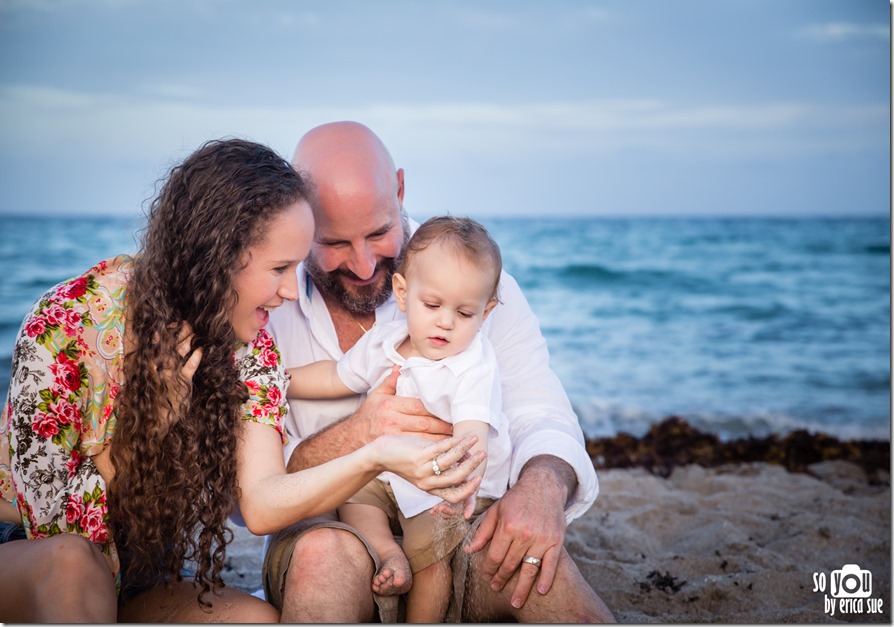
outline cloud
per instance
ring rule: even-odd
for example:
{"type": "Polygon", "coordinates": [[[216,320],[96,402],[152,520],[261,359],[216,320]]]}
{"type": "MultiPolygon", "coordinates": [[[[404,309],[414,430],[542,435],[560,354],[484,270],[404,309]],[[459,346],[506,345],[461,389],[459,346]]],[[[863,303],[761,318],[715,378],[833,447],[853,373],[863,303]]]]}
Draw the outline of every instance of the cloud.
{"type": "Polygon", "coordinates": [[[823,43],[832,43],[857,39],[865,39],[888,40],[890,36],[889,24],[860,24],[845,22],[827,22],[829,23],[811,25],[805,28],[802,33],[806,38],[823,43]]]}
{"type": "Polygon", "coordinates": [[[655,99],[581,100],[511,104],[491,102],[460,102],[414,105],[399,103],[319,107],[218,105],[201,103],[196,92],[173,85],[154,86],[138,98],[111,93],[94,93],[27,85],[0,87],[0,117],[17,123],[0,125],[0,154],[36,157],[73,150],[83,157],[118,155],[123,159],[144,160],[151,155],[166,162],[215,137],[240,136],[266,143],[288,158],[300,134],[317,124],[340,119],[360,120],[379,134],[396,155],[406,154],[428,159],[458,160],[471,153],[482,159],[514,162],[536,158],[564,159],[630,149],[663,153],[731,156],[748,154],[776,159],[783,154],[857,150],[887,140],[888,106],[816,105],[800,102],[772,102],[747,105],[736,104],[690,105],[655,99]]]}

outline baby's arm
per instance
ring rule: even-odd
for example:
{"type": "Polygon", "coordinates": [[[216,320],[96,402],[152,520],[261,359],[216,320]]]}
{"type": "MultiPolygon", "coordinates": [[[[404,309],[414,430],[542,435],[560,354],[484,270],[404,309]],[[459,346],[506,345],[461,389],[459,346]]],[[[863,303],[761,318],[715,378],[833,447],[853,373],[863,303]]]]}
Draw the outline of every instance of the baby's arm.
{"type": "Polygon", "coordinates": [[[337,373],[336,360],[321,360],[304,366],[291,368],[286,371],[292,376],[287,392],[287,397],[311,400],[340,398],[357,394],[342,382],[337,373]]]}

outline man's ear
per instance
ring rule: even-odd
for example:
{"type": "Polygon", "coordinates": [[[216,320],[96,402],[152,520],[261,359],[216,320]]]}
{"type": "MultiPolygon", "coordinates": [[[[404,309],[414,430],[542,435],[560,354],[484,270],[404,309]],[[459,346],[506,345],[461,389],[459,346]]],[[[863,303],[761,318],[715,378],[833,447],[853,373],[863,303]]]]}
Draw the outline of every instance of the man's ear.
{"type": "Polygon", "coordinates": [[[482,321],[486,319],[498,303],[497,298],[491,298],[488,302],[483,313],[482,321]]]}
{"type": "Polygon", "coordinates": [[[406,299],[407,295],[407,283],[405,278],[402,274],[395,272],[392,277],[392,285],[393,291],[399,310],[406,313],[407,309],[406,299]]]}

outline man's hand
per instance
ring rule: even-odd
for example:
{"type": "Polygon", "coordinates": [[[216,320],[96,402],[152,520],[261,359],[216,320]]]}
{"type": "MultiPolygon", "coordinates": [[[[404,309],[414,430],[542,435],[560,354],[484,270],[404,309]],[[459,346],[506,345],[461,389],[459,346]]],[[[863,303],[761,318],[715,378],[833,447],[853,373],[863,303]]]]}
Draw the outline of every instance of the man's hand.
{"type": "Polygon", "coordinates": [[[519,576],[511,601],[514,608],[522,607],[535,583],[540,594],[548,593],[552,585],[565,539],[566,523],[564,509],[568,497],[576,487],[576,475],[566,462],[552,456],[541,456],[530,460],[523,470],[516,484],[501,498],[489,508],[465,552],[476,553],[488,546],[481,575],[490,581],[492,589],[500,591],[518,570],[519,576]],[[521,561],[527,556],[541,559],[540,567],[521,561]]]}
{"type": "Polygon", "coordinates": [[[396,365],[380,386],[372,390],[355,413],[325,428],[301,442],[293,452],[287,464],[287,471],[291,473],[315,466],[352,452],[384,435],[415,435],[434,442],[452,436],[452,425],[431,415],[418,398],[396,397],[396,387],[400,369],[396,365]]]}
{"type": "Polygon", "coordinates": [[[396,396],[396,386],[400,371],[400,366],[394,366],[392,371],[380,386],[371,391],[363,403],[349,420],[354,420],[359,425],[364,425],[367,443],[382,435],[414,435],[436,441],[452,435],[452,426],[429,413],[419,399],[396,396]]]}

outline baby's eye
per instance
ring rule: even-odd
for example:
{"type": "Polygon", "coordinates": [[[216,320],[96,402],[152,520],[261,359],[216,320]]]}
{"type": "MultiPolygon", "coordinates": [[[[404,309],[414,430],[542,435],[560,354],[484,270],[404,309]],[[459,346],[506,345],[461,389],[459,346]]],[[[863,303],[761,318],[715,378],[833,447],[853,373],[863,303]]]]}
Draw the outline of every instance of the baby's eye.
{"type": "Polygon", "coordinates": [[[467,312],[463,311],[459,311],[458,314],[463,318],[470,318],[475,314],[467,312]]]}
{"type": "Polygon", "coordinates": [[[424,305],[426,308],[434,310],[438,308],[439,307],[437,304],[433,303],[424,303],[424,305]]]}

